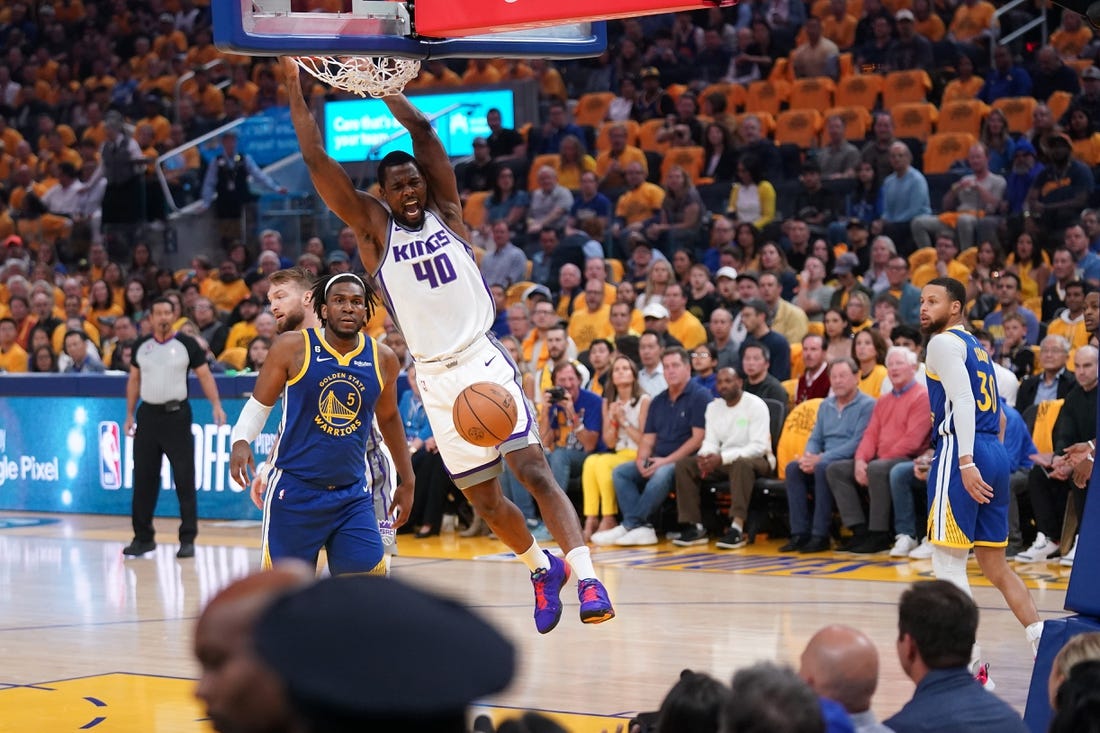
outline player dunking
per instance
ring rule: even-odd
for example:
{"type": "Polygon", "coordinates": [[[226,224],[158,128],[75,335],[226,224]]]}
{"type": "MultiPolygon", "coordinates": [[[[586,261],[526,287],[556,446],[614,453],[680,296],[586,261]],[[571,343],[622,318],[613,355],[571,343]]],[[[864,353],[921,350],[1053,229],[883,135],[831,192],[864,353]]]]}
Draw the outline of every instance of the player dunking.
{"type": "MultiPolygon", "coordinates": [[[[273,272],[269,278],[271,285],[268,295],[271,311],[276,320],[276,330],[279,334],[302,329],[320,328],[322,324],[313,307],[312,290],[316,279],[311,272],[301,267],[294,267],[273,272]]],[[[381,482],[382,477],[391,477],[387,457],[381,454],[385,445],[376,434],[369,442],[370,446],[365,457],[368,472],[379,480],[372,490],[375,514],[380,523],[388,522],[394,508],[391,502],[389,482],[381,482]]],[[[266,462],[258,465],[250,489],[250,496],[255,506],[263,511],[265,507],[264,496],[268,483],[270,465],[266,462]]],[[[391,559],[397,550],[393,530],[381,531],[385,555],[382,562],[370,574],[388,575],[391,559]]],[[[281,433],[277,436],[273,454],[277,448],[281,433]]],[[[401,518],[397,524],[403,524],[405,520],[401,518]]],[[[410,510],[406,506],[405,515],[410,510]]],[[[376,423],[373,429],[377,432],[376,423]]]]}
{"type": "Polygon", "coordinates": [[[410,133],[415,157],[403,152],[388,153],[377,167],[382,200],[356,189],[342,167],[325,153],[322,136],[303,98],[298,68],[291,58],[282,59],[295,130],[314,184],[325,203],[356,232],[360,255],[366,270],[375,276],[391,316],[404,335],[416,363],[421,396],[441,454],[453,480],[496,534],[530,568],[535,594],[535,624],[541,634],[556,627],[562,611],[560,592],[573,568],[579,579],[580,617],[587,624],[613,619],[614,611],[603,586],[596,577],[575,510],[549,470],[529,407],[521,412],[514,433],[498,449],[479,448],[462,440],[453,424],[450,411],[461,390],[477,381],[492,381],[507,388],[519,405],[527,405],[519,383],[519,373],[506,351],[489,334],[495,314],[493,300],[471,254],[455,177],[445,150],[429,121],[400,94],[383,98],[391,113],[410,133]],[[566,554],[567,564],[540,548],[518,508],[502,496],[499,480],[502,453],[512,471],[537,501],[547,526],[566,554]]]}
{"type": "Polygon", "coordinates": [[[246,470],[254,465],[251,447],[277,398],[283,393],[284,413],[281,441],[273,457],[264,515],[264,564],[287,557],[315,563],[321,546],[326,548],[332,574],[373,572],[379,567],[384,555],[371,493],[386,487],[385,472],[368,471],[364,458],[375,435],[371,419],[376,412],[382,435],[393,455],[402,481],[395,498],[399,513],[397,524],[409,515],[414,488],[412,467],[397,406],[395,385],[400,366],[394,352],[360,332],[369,317],[372,292],[359,276],[344,272],[317,282],[313,292],[314,309],[325,328],[284,333],[276,339],[231,437],[231,476],[243,486],[250,482],[246,470]]]}
{"type": "MultiPolygon", "coordinates": [[[[968,553],[972,547],[983,574],[995,585],[1026,630],[1026,637],[1035,647],[1043,630],[1035,604],[1022,580],[1009,568],[1004,552],[1008,537],[1009,459],[999,438],[1002,418],[993,368],[989,356],[963,326],[966,288],[954,278],[935,278],[922,288],[920,303],[920,327],[928,338],[926,363],[933,424],[934,456],[927,481],[929,500],[928,535],[933,546],[932,564],[936,578],[946,580],[971,593],[966,571],[968,553]]],[[[975,669],[981,679],[988,669],[975,669]]]]}

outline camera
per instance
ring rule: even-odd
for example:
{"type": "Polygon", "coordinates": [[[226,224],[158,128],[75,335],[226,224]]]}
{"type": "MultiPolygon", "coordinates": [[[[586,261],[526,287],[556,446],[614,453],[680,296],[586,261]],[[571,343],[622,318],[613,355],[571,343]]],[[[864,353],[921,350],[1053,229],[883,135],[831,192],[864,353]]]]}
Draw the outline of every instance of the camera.
{"type": "Polygon", "coordinates": [[[567,399],[565,389],[561,387],[553,387],[548,390],[549,400],[551,404],[562,402],[567,399]]]}

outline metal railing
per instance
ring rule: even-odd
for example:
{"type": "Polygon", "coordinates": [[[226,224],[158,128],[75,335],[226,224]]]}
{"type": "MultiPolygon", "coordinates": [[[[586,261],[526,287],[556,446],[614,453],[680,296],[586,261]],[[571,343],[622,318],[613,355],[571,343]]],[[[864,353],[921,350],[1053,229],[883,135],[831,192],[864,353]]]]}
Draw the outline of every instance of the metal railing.
{"type": "MultiPolygon", "coordinates": [[[[1045,46],[1048,39],[1047,12],[1045,7],[1040,14],[1008,34],[997,38],[996,43],[990,45],[991,65],[993,51],[997,45],[1005,46],[1037,27],[1041,27],[1041,38],[1040,47],[1045,46]]],[[[1032,0],[1012,0],[995,10],[994,17],[999,22],[1000,18],[1018,7],[1026,4],[1029,8],[1034,6],[1032,0]]]]}
{"type": "Polygon", "coordinates": [[[155,167],[155,172],[165,197],[166,203],[170,211],[170,215],[178,215],[182,213],[197,213],[201,203],[201,191],[202,179],[198,181],[200,199],[181,207],[176,203],[164,170],[163,162],[192,148],[196,148],[213,139],[218,138],[227,131],[236,128],[245,122],[246,118],[242,117],[232,121],[166,152],[157,157],[155,167]]]}

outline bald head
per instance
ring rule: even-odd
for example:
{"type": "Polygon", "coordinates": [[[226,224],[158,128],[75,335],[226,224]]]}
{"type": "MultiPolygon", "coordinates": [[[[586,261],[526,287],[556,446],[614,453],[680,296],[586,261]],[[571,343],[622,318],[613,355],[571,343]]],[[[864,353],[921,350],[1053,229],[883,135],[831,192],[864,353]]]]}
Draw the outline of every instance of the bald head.
{"type": "Polygon", "coordinates": [[[204,609],[195,628],[194,652],[203,670],[194,694],[205,704],[207,715],[217,730],[244,733],[287,733],[290,729],[290,714],[283,695],[281,683],[255,654],[252,639],[253,628],[260,615],[281,595],[308,585],[314,580],[314,569],[303,563],[287,562],[274,569],[250,575],[226,587],[204,609]]]}
{"type": "Polygon", "coordinates": [[[867,636],[854,628],[842,625],[830,625],[819,630],[811,639],[802,653],[799,674],[813,689],[818,695],[829,698],[842,704],[849,713],[859,713],[869,709],[877,684],[879,662],[877,649],[867,636]]]}

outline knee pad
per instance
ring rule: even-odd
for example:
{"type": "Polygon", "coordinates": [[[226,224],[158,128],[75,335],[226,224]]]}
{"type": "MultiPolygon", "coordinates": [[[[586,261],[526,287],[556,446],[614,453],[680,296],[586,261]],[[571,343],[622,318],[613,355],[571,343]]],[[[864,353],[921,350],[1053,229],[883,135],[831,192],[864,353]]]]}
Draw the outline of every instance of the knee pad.
{"type": "Polygon", "coordinates": [[[953,548],[934,545],[932,555],[932,563],[934,574],[937,579],[949,581],[965,592],[968,596],[973,597],[966,571],[969,550],[965,548],[953,548]]]}

